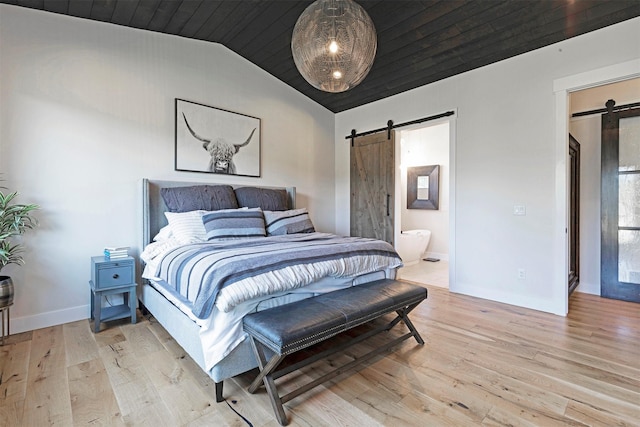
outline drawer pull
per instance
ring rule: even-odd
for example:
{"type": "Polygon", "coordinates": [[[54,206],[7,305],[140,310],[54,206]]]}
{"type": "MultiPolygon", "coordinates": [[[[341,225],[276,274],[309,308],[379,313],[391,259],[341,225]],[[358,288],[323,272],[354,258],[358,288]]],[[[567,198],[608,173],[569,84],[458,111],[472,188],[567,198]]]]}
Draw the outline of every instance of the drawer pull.
{"type": "Polygon", "coordinates": [[[113,279],[118,279],[119,277],[119,275],[118,274],[114,274],[113,277],[113,279]]]}

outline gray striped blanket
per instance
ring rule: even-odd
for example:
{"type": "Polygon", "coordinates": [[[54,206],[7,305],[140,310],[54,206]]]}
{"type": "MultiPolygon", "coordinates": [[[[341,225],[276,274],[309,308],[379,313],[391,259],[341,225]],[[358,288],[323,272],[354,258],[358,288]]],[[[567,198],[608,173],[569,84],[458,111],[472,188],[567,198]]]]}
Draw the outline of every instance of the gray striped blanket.
{"type": "Polygon", "coordinates": [[[370,272],[401,267],[402,261],[391,245],[383,241],[353,237],[344,237],[323,233],[309,233],[230,241],[188,244],[170,250],[162,256],[155,273],[156,277],[162,279],[162,284],[189,306],[195,316],[202,319],[207,318],[212,313],[214,303],[218,309],[225,312],[232,310],[236,305],[253,298],[262,297],[303,286],[325,277],[351,277],[370,272]]]}

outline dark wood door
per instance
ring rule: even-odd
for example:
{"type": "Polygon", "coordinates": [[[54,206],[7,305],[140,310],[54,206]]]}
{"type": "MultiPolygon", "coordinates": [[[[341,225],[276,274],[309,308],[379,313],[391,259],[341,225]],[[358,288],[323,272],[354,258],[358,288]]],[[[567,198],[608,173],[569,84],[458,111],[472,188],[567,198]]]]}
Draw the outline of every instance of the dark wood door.
{"type": "Polygon", "coordinates": [[[601,213],[601,295],[604,297],[629,301],[640,302],[640,108],[613,112],[615,102],[611,100],[607,102],[608,113],[602,115],[602,139],[601,213]]]}
{"type": "Polygon", "coordinates": [[[366,237],[380,239],[393,244],[394,218],[394,190],[395,186],[394,171],[394,150],[395,133],[391,131],[390,138],[386,131],[355,138],[351,147],[350,158],[351,165],[350,170],[351,189],[350,213],[350,231],[352,236],[366,237]]]}
{"type": "Polygon", "coordinates": [[[580,219],[580,145],[576,139],[571,135],[569,135],[569,152],[570,164],[569,191],[570,197],[569,230],[569,262],[568,291],[570,295],[579,284],[580,252],[580,231],[579,227],[580,219]]]}

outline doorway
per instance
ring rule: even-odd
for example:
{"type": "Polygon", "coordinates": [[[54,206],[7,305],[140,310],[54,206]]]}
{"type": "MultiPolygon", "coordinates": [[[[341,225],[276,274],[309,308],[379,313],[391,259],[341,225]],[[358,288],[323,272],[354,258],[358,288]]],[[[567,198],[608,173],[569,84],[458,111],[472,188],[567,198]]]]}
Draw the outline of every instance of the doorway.
{"type": "MultiPolygon", "coordinates": [[[[396,131],[396,195],[397,193],[395,228],[396,248],[403,258],[404,266],[399,272],[399,278],[425,284],[448,288],[450,280],[450,224],[451,150],[452,128],[450,120],[445,120],[396,131]],[[437,185],[437,200],[421,200],[429,193],[425,192],[420,197],[420,182],[412,182],[422,179],[425,185],[437,185]],[[423,177],[416,175],[416,171],[431,171],[423,177]],[[416,193],[421,203],[416,203],[416,193]]],[[[433,192],[433,188],[428,189],[433,192]]]]}
{"type": "Polygon", "coordinates": [[[556,92],[557,119],[556,126],[556,160],[558,165],[567,164],[566,172],[561,168],[557,168],[556,193],[558,203],[555,242],[558,264],[554,278],[554,290],[557,304],[554,310],[557,314],[564,315],[568,312],[567,278],[570,270],[568,222],[569,218],[570,159],[567,148],[568,144],[569,132],[581,143],[580,206],[580,230],[579,273],[580,281],[576,291],[600,295],[601,236],[600,215],[600,207],[601,145],[600,141],[601,123],[601,114],[571,117],[574,113],[602,109],[607,99],[614,98],[625,104],[640,101],[640,88],[637,62],[629,62],[586,73],[568,77],[554,81],[554,88],[556,92]]]}

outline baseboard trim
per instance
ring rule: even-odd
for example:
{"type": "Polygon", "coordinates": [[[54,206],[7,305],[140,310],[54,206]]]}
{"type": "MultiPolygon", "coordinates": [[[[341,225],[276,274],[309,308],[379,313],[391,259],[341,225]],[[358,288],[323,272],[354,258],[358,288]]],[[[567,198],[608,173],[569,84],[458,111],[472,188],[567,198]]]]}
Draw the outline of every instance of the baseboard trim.
{"type": "Polygon", "coordinates": [[[42,313],[36,315],[11,318],[10,323],[11,328],[10,333],[14,334],[68,323],[89,318],[90,309],[90,305],[83,305],[66,309],[53,311],[42,313]]]}
{"type": "Polygon", "coordinates": [[[489,300],[511,305],[544,312],[566,317],[566,313],[554,311],[555,307],[552,301],[548,299],[538,298],[527,296],[517,296],[510,292],[488,291],[485,289],[479,289],[476,285],[464,284],[458,282],[454,284],[450,284],[449,290],[452,292],[489,300]]]}

